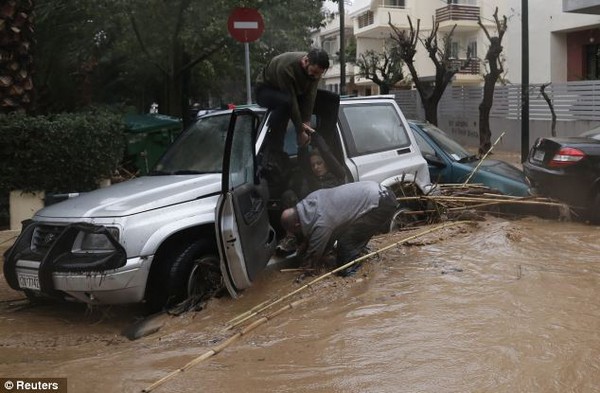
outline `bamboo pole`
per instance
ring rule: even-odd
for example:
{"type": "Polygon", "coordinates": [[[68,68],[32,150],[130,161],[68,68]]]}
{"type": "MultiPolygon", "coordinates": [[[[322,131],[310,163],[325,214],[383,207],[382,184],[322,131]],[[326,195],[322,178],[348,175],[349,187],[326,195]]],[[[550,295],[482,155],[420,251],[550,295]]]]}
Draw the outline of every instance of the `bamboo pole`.
{"type": "Polygon", "coordinates": [[[491,152],[495,146],[502,138],[505,134],[505,132],[502,132],[501,134],[496,140],[490,148],[484,155],[480,160],[476,167],[472,170],[468,177],[463,184],[464,185],[465,185],[470,181],[473,176],[479,169],[483,162],[491,152]]]}
{"type": "Polygon", "coordinates": [[[227,326],[228,325],[240,318],[241,318],[270,302],[270,300],[267,300],[255,306],[249,310],[248,310],[244,313],[237,316],[227,322],[227,326]]]}
{"type": "Polygon", "coordinates": [[[427,196],[405,197],[396,198],[400,202],[405,201],[424,200],[430,200],[436,202],[442,201],[451,202],[469,202],[473,203],[488,202],[514,204],[522,204],[541,205],[561,207],[566,205],[563,203],[550,201],[545,198],[538,198],[532,199],[529,197],[500,196],[491,197],[491,194],[486,197],[476,197],[454,196],[427,196]]]}
{"type": "MultiPolygon", "coordinates": [[[[420,232],[349,262],[313,280],[307,284],[283,297],[272,301],[265,305],[268,301],[263,302],[249,310],[229,320],[234,322],[225,328],[227,331],[258,314],[309,287],[319,281],[366,259],[376,255],[391,248],[419,237],[432,232],[463,223],[472,223],[469,221],[458,221],[460,222],[446,223],[420,232]]],[[[148,393],[185,371],[217,354],[241,337],[287,310],[296,307],[309,299],[303,298],[290,303],[271,313],[256,320],[221,343],[197,357],[181,367],[143,389],[141,393],[148,393]]]]}
{"type": "Polygon", "coordinates": [[[216,346],[190,361],[183,366],[168,374],[164,377],[153,383],[141,391],[143,393],[149,393],[170,380],[176,376],[186,371],[196,365],[204,361],[221,352],[242,336],[247,334],[259,326],[265,323],[269,320],[288,310],[296,307],[308,299],[299,299],[282,307],[274,312],[255,321],[243,329],[222,342],[216,346]]]}
{"type": "Polygon", "coordinates": [[[225,327],[225,330],[229,330],[257,315],[269,308],[307,289],[318,282],[326,278],[355,264],[363,261],[382,252],[418,237],[447,227],[467,222],[468,221],[460,221],[456,222],[443,224],[418,233],[414,235],[358,258],[320,276],[314,279],[308,283],[284,296],[252,312],[247,312],[243,313],[244,317],[239,316],[232,319],[237,321],[225,327]]]}
{"type": "Polygon", "coordinates": [[[422,196],[422,198],[433,200],[449,201],[464,202],[471,202],[475,203],[486,202],[505,203],[514,204],[529,204],[536,205],[559,206],[564,206],[564,203],[554,202],[542,201],[526,199],[526,200],[521,199],[505,198],[507,199],[497,198],[469,197],[447,196],[436,196],[432,197],[426,196],[422,196]]]}

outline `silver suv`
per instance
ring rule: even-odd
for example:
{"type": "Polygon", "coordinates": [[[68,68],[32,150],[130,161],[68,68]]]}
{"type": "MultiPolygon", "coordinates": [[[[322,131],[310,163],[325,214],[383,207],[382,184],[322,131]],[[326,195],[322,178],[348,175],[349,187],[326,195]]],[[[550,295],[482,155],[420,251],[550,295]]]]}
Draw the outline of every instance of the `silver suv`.
{"type": "MultiPolygon", "coordinates": [[[[25,291],[29,297],[47,296],[70,299],[93,304],[116,304],[145,302],[151,312],[193,297],[204,296],[216,287],[225,286],[233,297],[251,285],[272,257],[280,232],[277,228],[280,210],[277,166],[270,163],[266,153],[269,143],[269,113],[263,108],[249,107],[212,113],[202,116],[172,144],[149,175],[93,191],[42,209],[25,225],[15,244],[5,255],[4,274],[11,288],[25,291]]],[[[373,180],[388,186],[403,182],[414,184],[425,194],[431,189],[428,169],[404,116],[391,96],[378,96],[340,99],[336,95],[319,90],[313,122],[347,172],[347,181],[373,180]]],[[[295,136],[291,130],[285,144],[289,167],[296,165],[295,136]]]]}

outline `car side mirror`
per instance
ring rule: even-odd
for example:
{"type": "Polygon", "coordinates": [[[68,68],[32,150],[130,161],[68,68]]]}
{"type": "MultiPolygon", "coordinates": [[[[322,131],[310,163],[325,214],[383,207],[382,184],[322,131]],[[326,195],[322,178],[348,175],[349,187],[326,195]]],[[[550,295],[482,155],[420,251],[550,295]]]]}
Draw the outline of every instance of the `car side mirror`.
{"type": "Polygon", "coordinates": [[[428,164],[441,168],[445,168],[447,166],[445,162],[439,157],[435,155],[427,153],[423,154],[424,159],[426,160],[428,164]]]}

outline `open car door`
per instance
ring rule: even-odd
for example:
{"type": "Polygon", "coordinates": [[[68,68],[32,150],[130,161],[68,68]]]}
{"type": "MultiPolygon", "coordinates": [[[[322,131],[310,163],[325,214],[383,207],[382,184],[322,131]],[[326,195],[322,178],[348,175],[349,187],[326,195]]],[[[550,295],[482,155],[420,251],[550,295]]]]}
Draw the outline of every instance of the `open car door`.
{"type": "Polygon", "coordinates": [[[276,244],[276,233],[269,223],[268,210],[268,190],[266,181],[259,179],[256,154],[256,139],[259,122],[258,116],[251,111],[242,109],[232,113],[225,145],[222,175],[222,188],[216,209],[216,229],[220,258],[220,267],[225,284],[232,297],[237,297],[238,292],[250,286],[258,274],[264,269],[274,252],[276,244]]]}

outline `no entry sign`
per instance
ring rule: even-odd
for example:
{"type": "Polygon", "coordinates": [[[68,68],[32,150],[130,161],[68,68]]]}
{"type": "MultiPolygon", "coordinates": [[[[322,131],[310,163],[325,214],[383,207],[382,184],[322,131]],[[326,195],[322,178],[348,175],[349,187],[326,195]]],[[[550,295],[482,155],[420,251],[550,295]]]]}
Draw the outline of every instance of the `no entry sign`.
{"type": "Polygon", "coordinates": [[[262,16],[256,9],[249,8],[235,7],[228,18],[228,30],[231,36],[238,41],[243,43],[252,42],[260,38],[264,30],[264,22],[262,16]]]}

